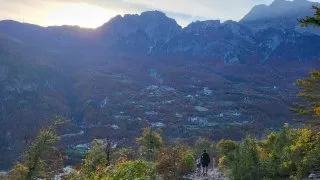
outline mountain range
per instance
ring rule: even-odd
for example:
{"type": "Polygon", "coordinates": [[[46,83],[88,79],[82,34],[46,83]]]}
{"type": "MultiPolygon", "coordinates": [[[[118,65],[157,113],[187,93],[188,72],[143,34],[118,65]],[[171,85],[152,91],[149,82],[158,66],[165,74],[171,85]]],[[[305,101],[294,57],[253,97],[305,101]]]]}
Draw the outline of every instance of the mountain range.
{"type": "Polygon", "coordinates": [[[311,69],[320,68],[320,30],[312,27],[306,28],[300,27],[297,20],[312,14],[311,6],[320,4],[303,0],[286,1],[282,0],[275,0],[272,4],[255,6],[240,22],[230,21],[222,22],[218,20],[196,21],[183,28],[160,11],[150,11],[135,15],[116,16],[102,26],[95,29],[88,29],[75,26],[63,26],[45,27],[8,20],[0,21],[0,167],[8,168],[42,125],[46,124],[55,114],[71,119],[71,123],[63,130],[63,145],[72,146],[90,141],[93,137],[102,138],[110,135],[120,146],[133,142],[141,127],[150,126],[156,128],[162,128],[166,137],[179,140],[187,140],[199,136],[206,136],[214,139],[227,138],[240,139],[245,133],[244,129],[256,133],[265,128],[276,128],[292,119],[292,115],[287,109],[295,99],[296,88],[294,84],[295,79],[305,76],[311,69]]]}

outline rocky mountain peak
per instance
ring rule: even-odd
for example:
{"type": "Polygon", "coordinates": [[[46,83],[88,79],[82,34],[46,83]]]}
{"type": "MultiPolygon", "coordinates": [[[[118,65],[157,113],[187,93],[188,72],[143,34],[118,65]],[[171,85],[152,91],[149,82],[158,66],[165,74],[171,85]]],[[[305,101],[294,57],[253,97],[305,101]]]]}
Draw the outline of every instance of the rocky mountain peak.
{"type": "Polygon", "coordinates": [[[148,11],[142,12],[140,16],[143,17],[155,19],[166,19],[168,18],[165,13],[164,13],[160,11],[154,10],[156,11],[148,11]]]}
{"type": "Polygon", "coordinates": [[[206,31],[206,30],[215,28],[219,26],[220,24],[220,20],[208,20],[204,21],[197,21],[193,22],[186,27],[184,29],[185,32],[190,33],[200,33],[206,31]]]}
{"type": "Polygon", "coordinates": [[[244,22],[262,20],[268,20],[278,18],[292,18],[303,17],[307,15],[311,15],[313,11],[309,11],[313,4],[314,5],[319,5],[320,3],[313,2],[305,0],[296,0],[292,1],[284,0],[274,0],[269,6],[267,5],[260,5],[254,6],[250,12],[246,15],[244,17],[241,21],[244,22]]]}
{"type": "Polygon", "coordinates": [[[157,42],[160,41],[166,41],[174,35],[180,32],[182,28],[177,24],[175,20],[168,17],[162,12],[158,11],[146,11],[139,15],[135,14],[127,14],[123,16],[119,15],[113,18],[108,22],[99,28],[98,27],[98,31],[103,32],[107,36],[114,36],[127,37],[138,32],[141,33],[145,33],[151,41],[157,42]]]}

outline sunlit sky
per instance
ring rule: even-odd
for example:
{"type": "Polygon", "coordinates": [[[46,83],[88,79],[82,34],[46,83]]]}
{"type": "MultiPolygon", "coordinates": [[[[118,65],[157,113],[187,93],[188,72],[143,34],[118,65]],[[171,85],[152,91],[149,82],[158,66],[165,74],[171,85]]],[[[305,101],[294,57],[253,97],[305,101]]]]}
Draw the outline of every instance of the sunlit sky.
{"type": "Polygon", "coordinates": [[[44,26],[61,25],[78,25],[82,27],[96,28],[96,27],[100,26],[116,15],[131,14],[138,14],[144,11],[151,10],[159,10],[165,12],[170,17],[175,18],[180,25],[185,26],[189,23],[196,20],[218,19],[223,20],[240,20],[254,5],[261,4],[270,4],[273,0],[0,0],[0,20],[10,19],[44,26]]]}

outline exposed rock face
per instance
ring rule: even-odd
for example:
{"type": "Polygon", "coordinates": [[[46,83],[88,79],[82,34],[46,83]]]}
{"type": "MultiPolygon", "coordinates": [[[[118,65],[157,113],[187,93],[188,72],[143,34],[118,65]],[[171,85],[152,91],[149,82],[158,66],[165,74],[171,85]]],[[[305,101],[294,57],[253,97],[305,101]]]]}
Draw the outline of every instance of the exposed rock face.
{"type": "Polygon", "coordinates": [[[312,56],[308,53],[303,52],[309,52],[310,42],[314,48],[320,48],[319,43],[314,43],[320,40],[320,29],[311,28],[301,28],[298,24],[297,19],[302,18],[308,15],[312,15],[311,6],[320,4],[303,0],[296,0],[292,1],[280,0],[276,0],[270,5],[259,5],[255,7],[239,22],[228,21],[221,23],[218,21],[199,21],[192,23],[181,31],[182,32],[163,45],[153,49],[154,56],[157,56],[170,58],[174,57],[176,58],[191,59],[220,60],[227,64],[249,64],[253,63],[257,64],[273,62],[275,59],[283,61],[284,60],[296,61],[317,60],[320,56],[319,51],[312,51],[312,56]],[[310,39],[317,39],[311,43],[310,39]]]}
{"type": "Polygon", "coordinates": [[[305,17],[306,16],[312,16],[314,12],[312,12],[311,7],[314,5],[319,6],[319,3],[309,1],[305,0],[295,0],[291,1],[283,0],[276,0],[268,6],[266,5],[259,5],[254,7],[240,22],[241,23],[251,26],[252,30],[255,32],[265,29],[270,28],[286,31],[289,29],[294,30],[298,32],[305,32],[320,35],[320,31],[319,28],[312,27],[306,28],[301,28],[299,24],[297,24],[297,20],[305,17]]]}
{"type": "Polygon", "coordinates": [[[161,45],[169,40],[181,31],[181,27],[177,24],[175,20],[167,17],[164,13],[157,11],[147,11],[149,12],[144,12],[140,15],[131,15],[117,16],[96,30],[105,39],[107,44],[114,46],[116,46],[118,50],[126,50],[129,48],[134,49],[134,53],[140,52],[146,54],[156,46],[161,45]]]}
{"type": "Polygon", "coordinates": [[[200,112],[205,112],[209,110],[210,109],[208,109],[204,107],[199,106],[195,106],[195,109],[200,112]]]}
{"type": "Polygon", "coordinates": [[[312,15],[312,13],[310,10],[311,6],[317,4],[310,1],[304,0],[295,0],[291,1],[283,0],[275,0],[272,4],[268,6],[266,5],[258,5],[253,8],[241,21],[245,22],[252,21],[266,20],[273,19],[289,18],[291,19],[295,17],[299,18],[303,18],[307,15],[312,15]]]}
{"type": "Polygon", "coordinates": [[[208,30],[208,29],[212,29],[218,27],[220,24],[220,20],[209,20],[205,21],[199,21],[193,22],[183,29],[187,33],[193,33],[197,35],[198,35],[208,30]]]}
{"type": "MultiPolygon", "coordinates": [[[[163,45],[155,47],[152,52],[155,56],[165,57],[169,58],[178,57],[185,59],[194,59],[221,60],[225,63],[230,64],[245,63],[266,63],[275,59],[281,60],[302,61],[311,59],[316,60],[320,55],[318,52],[314,51],[314,57],[310,57],[310,53],[305,53],[310,46],[310,39],[316,39],[319,41],[320,30],[311,27],[302,29],[298,24],[297,19],[302,18],[308,15],[313,15],[310,6],[320,4],[303,0],[285,1],[287,0],[276,0],[270,6],[264,5],[259,5],[255,7],[239,22],[227,21],[223,23],[219,21],[199,21],[192,23],[184,29],[176,36],[163,45]],[[295,51],[300,48],[301,51],[295,51]],[[290,57],[286,56],[290,53],[290,57]],[[292,51],[289,49],[296,49],[292,51]]],[[[312,46],[320,48],[319,43],[313,43],[312,46]]]]}
{"type": "Polygon", "coordinates": [[[108,97],[106,96],[102,101],[100,104],[100,108],[103,108],[107,105],[108,101],[108,97]]]}

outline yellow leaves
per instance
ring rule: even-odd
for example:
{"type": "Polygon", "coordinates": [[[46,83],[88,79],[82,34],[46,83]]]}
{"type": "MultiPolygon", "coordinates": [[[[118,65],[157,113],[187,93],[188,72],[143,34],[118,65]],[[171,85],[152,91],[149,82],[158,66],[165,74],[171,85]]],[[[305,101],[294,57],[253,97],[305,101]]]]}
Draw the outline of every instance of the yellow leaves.
{"type": "Polygon", "coordinates": [[[25,179],[27,176],[28,172],[28,168],[22,164],[21,163],[17,163],[13,168],[8,177],[8,179],[15,180],[25,179]]]}
{"type": "Polygon", "coordinates": [[[120,157],[118,161],[120,164],[123,163],[127,162],[128,160],[128,158],[126,157],[120,157]]]}
{"type": "Polygon", "coordinates": [[[320,106],[319,106],[315,108],[314,111],[315,112],[316,116],[320,117],[320,106]]]}
{"type": "Polygon", "coordinates": [[[286,171],[288,169],[292,166],[292,161],[290,160],[288,161],[282,162],[280,166],[280,168],[282,171],[286,171]]]}
{"type": "Polygon", "coordinates": [[[315,79],[319,79],[320,81],[320,71],[312,71],[311,73],[311,77],[315,79]]]}
{"type": "Polygon", "coordinates": [[[298,129],[297,134],[297,138],[290,147],[290,150],[294,152],[294,151],[298,151],[298,150],[303,152],[308,151],[312,148],[313,144],[312,138],[313,134],[312,130],[305,128],[300,128],[302,129],[298,129]]]}
{"type": "Polygon", "coordinates": [[[217,145],[217,147],[222,155],[226,155],[230,153],[234,150],[236,149],[237,145],[238,144],[234,141],[230,140],[220,140],[217,145]]]}
{"type": "Polygon", "coordinates": [[[298,134],[300,138],[297,138],[304,142],[306,142],[310,141],[310,139],[312,135],[312,131],[310,129],[304,128],[302,128],[298,130],[298,134]]]}
{"type": "Polygon", "coordinates": [[[186,146],[180,145],[176,145],[176,146],[169,148],[165,148],[161,150],[158,154],[156,162],[157,162],[157,166],[158,172],[162,175],[163,175],[164,179],[179,179],[184,175],[186,174],[194,171],[195,158],[193,157],[192,153],[186,146]]]}
{"type": "Polygon", "coordinates": [[[270,157],[270,154],[266,149],[259,146],[257,146],[257,151],[259,155],[259,159],[264,160],[265,160],[270,157]]]}
{"type": "Polygon", "coordinates": [[[269,141],[270,142],[274,141],[276,138],[276,134],[277,136],[276,132],[274,132],[270,133],[267,137],[267,143],[269,141]]]}
{"type": "Polygon", "coordinates": [[[112,180],[127,179],[134,179],[139,180],[148,179],[152,180],[156,179],[156,171],[155,167],[153,163],[138,159],[138,160],[133,161],[129,161],[122,163],[118,163],[116,167],[106,179],[112,180]]]}
{"type": "Polygon", "coordinates": [[[223,156],[219,158],[218,167],[221,171],[222,170],[226,168],[227,168],[228,164],[228,158],[225,156],[223,156]]]}

